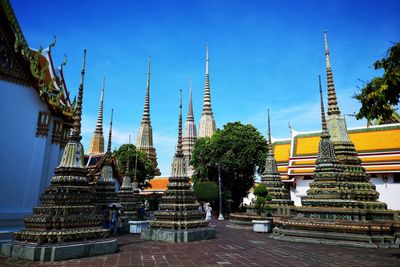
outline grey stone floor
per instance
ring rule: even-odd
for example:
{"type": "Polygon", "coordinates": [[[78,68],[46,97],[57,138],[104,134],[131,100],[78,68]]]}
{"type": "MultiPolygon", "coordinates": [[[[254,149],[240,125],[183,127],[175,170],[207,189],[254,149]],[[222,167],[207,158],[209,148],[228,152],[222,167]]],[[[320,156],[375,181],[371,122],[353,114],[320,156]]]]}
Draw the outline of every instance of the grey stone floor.
{"type": "Polygon", "coordinates": [[[271,239],[269,234],[256,233],[250,230],[226,228],[227,221],[218,221],[213,217],[212,225],[216,228],[216,239],[183,244],[164,243],[157,241],[142,241],[138,235],[125,235],[118,237],[119,243],[119,252],[114,254],[56,262],[36,263],[13,259],[9,259],[0,255],[0,266],[75,266],[105,266],[216,266],[316,266],[320,267],[331,266],[400,266],[400,249],[366,249],[286,242],[271,239]]]}

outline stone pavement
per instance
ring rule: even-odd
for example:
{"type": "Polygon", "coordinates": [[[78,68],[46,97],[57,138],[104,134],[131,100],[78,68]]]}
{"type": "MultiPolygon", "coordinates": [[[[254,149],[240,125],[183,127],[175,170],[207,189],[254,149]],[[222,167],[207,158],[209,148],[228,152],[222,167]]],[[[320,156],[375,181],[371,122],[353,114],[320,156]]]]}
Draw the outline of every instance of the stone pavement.
{"type": "Polygon", "coordinates": [[[218,221],[214,219],[212,223],[216,228],[216,239],[183,244],[174,244],[155,241],[141,241],[139,235],[125,235],[119,237],[119,252],[115,254],[57,262],[34,263],[15,259],[9,259],[0,255],[0,266],[60,266],[88,267],[129,266],[259,266],[317,266],[321,267],[330,266],[400,266],[400,249],[364,249],[300,243],[294,243],[275,240],[269,238],[270,234],[256,233],[250,230],[226,228],[227,221],[218,221]]]}

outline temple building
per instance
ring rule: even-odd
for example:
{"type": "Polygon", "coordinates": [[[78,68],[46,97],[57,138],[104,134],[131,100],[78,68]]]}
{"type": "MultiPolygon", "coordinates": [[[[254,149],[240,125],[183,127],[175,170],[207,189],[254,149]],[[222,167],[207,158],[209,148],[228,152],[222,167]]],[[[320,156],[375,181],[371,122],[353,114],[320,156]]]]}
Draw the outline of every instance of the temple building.
{"type": "Polygon", "coordinates": [[[57,68],[52,56],[55,40],[48,48],[36,50],[29,47],[9,1],[0,1],[0,95],[2,102],[0,106],[1,118],[0,144],[2,148],[0,170],[2,177],[0,181],[0,242],[11,239],[13,232],[22,229],[24,217],[32,213],[32,208],[38,204],[40,195],[50,183],[54,168],[57,167],[64,149],[71,126],[75,102],[71,101],[64,78],[63,70],[66,60],[57,68]]]}
{"type": "Polygon", "coordinates": [[[146,85],[146,92],[144,105],[144,109],[142,118],[141,125],[138,132],[136,146],[137,149],[146,153],[151,161],[152,161],[155,169],[155,176],[161,175],[160,170],[156,167],[158,166],[157,159],[156,150],[153,144],[153,136],[151,123],[150,116],[150,72],[151,58],[149,58],[148,65],[148,73],[146,85]]]}
{"type": "Polygon", "coordinates": [[[100,154],[104,153],[104,146],[103,125],[103,106],[104,94],[105,78],[103,78],[100,102],[96,126],[94,133],[91,139],[90,144],[88,151],[88,155],[95,154],[100,154]]]}
{"type": "Polygon", "coordinates": [[[203,110],[199,125],[199,128],[198,137],[210,137],[216,130],[216,124],[213,115],[211,104],[210,84],[209,77],[209,66],[208,45],[206,48],[206,68],[205,87],[204,91],[203,110]]]}
{"type": "Polygon", "coordinates": [[[198,210],[198,203],[196,203],[196,198],[189,182],[189,178],[186,172],[186,167],[182,147],[182,92],[180,98],[180,109],[178,133],[178,139],[175,153],[171,167],[171,175],[168,184],[167,189],[161,199],[159,209],[154,213],[155,220],[150,221],[150,229],[143,230],[141,238],[147,240],[157,240],[176,243],[197,241],[215,238],[215,229],[210,227],[208,222],[204,220],[204,216],[203,212],[198,210]]]}
{"type": "Polygon", "coordinates": [[[182,142],[182,148],[184,156],[185,162],[186,162],[187,174],[191,177],[194,171],[193,167],[189,165],[189,163],[191,159],[192,153],[197,136],[196,125],[194,121],[192,97],[192,81],[190,81],[190,92],[189,105],[183,133],[182,142]]]}
{"type": "Polygon", "coordinates": [[[2,252],[9,257],[16,257],[34,261],[52,261],[117,252],[117,240],[108,238],[110,234],[109,230],[101,227],[103,216],[96,212],[96,207],[93,203],[93,188],[89,186],[86,176],[86,170],[84,164],[84,152],[81,142],[81,123],[85,68],[86,64],[86,50],[84,50],[83,63],[76,107],[74,111],[72,128],[59,165],[55,170],[50,185],[40,197],[40,204],[33,209],[33,214],[26,217],[24,221],[26,229],[14,233],[14,240],[2,245],[2,252]]]}

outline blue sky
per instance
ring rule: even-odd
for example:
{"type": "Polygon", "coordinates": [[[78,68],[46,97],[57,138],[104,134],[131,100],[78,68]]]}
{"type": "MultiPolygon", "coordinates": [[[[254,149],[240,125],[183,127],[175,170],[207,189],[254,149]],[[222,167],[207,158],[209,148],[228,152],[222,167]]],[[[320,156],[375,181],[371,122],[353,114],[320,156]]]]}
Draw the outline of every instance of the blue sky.
{"type": "MultiPolygon", "coordinates": [[[[211,96],[214,115],[218,128],[231,121],[253,124],[262,134],[266,134],[266,108],[271,110],[272,135],[276,138],[289,138],[288,120],[295,131],[310,131],[320,129],[318,85],[318,75],[322,76],[323,87],[326,94],[326,81],[323,30],[327,30],[334,80],[342,113],[347,114],[357,111],[360,106],[351,97],[361,84],[379,73],[371,67],[374,61],[381,58],[392,43],[400,41],[400,1],[393,0],[377,1],[249,1],[239,0],[213,1],[209,0],[193,1],[178,0],[118,1],[36,1],[10,0],[29,45],[34,48],[47,47],[52,41],[54,33],[57,37],[57,43],[52,52],[55,64],[60,65],[66,53],[69,61],[65,69],[67,86],[72,95],[76,95],[79,83],[83,48],[88,49],[83,114],[83,144],[87,150],[97,117],[102,77],[106,77],[104,129],[107,134],[111,108],[114,108],[113,139],[113,148],[127,142],[129,133],[135,142],[143,110],[148,56],[152,56],[151,101],[151,115],[155,145],[162,174],[168,176],[177,136],[179,89],[183,89],[184,111],[186,115],[189,92],[189,79],[193,79],[193,94],[195,118],[197,125],[201,116],[205,74],[205,44],[209,42],[211,96]]],[[[366,121],[357,121],[351,117],[347,117],[349,127],[364,126],[366,121]]]]}

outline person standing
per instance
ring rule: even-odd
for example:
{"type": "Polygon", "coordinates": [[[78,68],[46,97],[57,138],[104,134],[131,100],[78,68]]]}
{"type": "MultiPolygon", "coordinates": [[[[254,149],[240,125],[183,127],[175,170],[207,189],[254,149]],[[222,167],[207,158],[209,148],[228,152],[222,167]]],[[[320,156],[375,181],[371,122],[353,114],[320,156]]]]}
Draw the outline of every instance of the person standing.
{"type": "Polygon", "coordinates": [[[209,224],[211,223],[212,213],[212,209],[209,202],[208,204],[207,202],[205,210],[206,214],[206,216],[205,220],[209,222],[209,224]]]}
{"type": "Polygon", "coordinates": [[[119,218],[119,213],[115,205],[112,205],[112,206],[109,212],[109,227],[111,231],[111,234],[114,238],[116,235],[117,229],[117,225],[119,218]]]}

